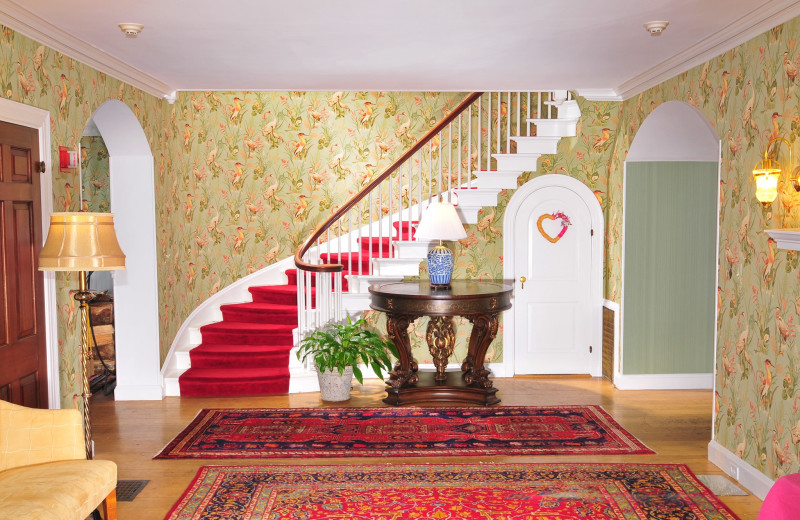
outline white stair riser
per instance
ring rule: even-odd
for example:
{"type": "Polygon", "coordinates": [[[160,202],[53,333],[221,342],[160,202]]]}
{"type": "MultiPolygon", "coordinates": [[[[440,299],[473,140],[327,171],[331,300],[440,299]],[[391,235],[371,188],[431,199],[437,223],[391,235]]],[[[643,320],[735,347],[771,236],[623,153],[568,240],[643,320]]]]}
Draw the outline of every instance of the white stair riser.
{"type": "MultiPolygon", "coordinates": [[[[189,330],[188,335],[190,344],[195,345],[199,345],[202,341],[202,334],[199,328],[193,328],[189,330]]],[[[221,322],[221,310],[220,313],[220,320],[216,320],[221,322]]],[[[214,322],[209,322],[212,323],[214,322]]]]}
{"type": "Polygon", "coordinates": [[[184,351],[182,352],[176,352],[175,356],[177,368],[180,370],[185,370],[191,367],[190,355],[189,351],[184,351]]]}
{"type": "Polygon", "coordinates": [[[536,136],[564,137],[576,136],[578,119],[528,119],[528,122],[536,125],[536,136]]]}
{"type": "Polygon", "coordinates": [[[540,154],[525,154],[525,155],[517,153],[518,154],[493,154],[493,156],[497,162],[497,167],[498,171],[509,170],[517,170],[525,172],[531,172],[536,171],[540,154]]]}
{"type": "Polygon", "coordinates": [[[348,277],[348,286],[351,293],[368,293],[369,288],[370,286],[384,283],[397,282],[402,281],[404,277],[402,276],[388,276],[352,275],[348,277]]]}
{"type": "Polygon", "coordinates": [[[381,259],[374,259],[374,269],[373,273],[378,276],[417,276],[419,273],[419,266],[420,260],[415,258],[406,259],[404,258],[385,258],[381,259]]]}
{"type": "Polygon", "coordinates": [[[395,247],[396,257],[406,259],[419,259],[420,261],[426,257],[430,247],[431,242],[425,241],[403,241],[401,242],[396,242],[395,247]]]}
{"type": "Polygon", "coordinates": [[[457,194],[458,200],[458,206],[475,207],[492,206],[496,206],[500,189],[458,189],[453,191],[457,194]]]}
{"type": "Polygon", "coordinates": [[[477,176],[476,184],[479,189],[516,189],[518,186],[518,179],[522,173],[521,171],[479,171],[473,173],[477,176]]]}
{"type": "Polygon", "coordinates": [[[552,136],[539,136],[521,137],[512,137],[511,139],[517,143],[516,152],[522,154],[553,154],[557,153],[557,147],[560,137],[552,136]]]}

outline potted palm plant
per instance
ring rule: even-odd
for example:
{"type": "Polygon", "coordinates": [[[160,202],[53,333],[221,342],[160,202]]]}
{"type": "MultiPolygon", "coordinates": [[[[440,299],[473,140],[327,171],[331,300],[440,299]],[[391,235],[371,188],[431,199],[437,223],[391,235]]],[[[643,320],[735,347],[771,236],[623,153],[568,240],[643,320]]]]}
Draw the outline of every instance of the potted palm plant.
{"type": "Polygon", "coordinates": [[[363,364],[371,368],[379,378],[383,378],[382,370],[392,371],[392,364],[388,354],[399,357],[397,349],[391,341],[382,339],[378,333],[367,328],[365,320],[361,318],[354,322],[348,317],[346,323],[333,323],[320,330],[314,331],[301,341],[297,354],[298,359],[304,362],[310,357],[316,364],[322,400],[327,401],[344,401],[350,398],[351,381],[353,376],[363,385],[363,375],[358,365],[363,364]]]}

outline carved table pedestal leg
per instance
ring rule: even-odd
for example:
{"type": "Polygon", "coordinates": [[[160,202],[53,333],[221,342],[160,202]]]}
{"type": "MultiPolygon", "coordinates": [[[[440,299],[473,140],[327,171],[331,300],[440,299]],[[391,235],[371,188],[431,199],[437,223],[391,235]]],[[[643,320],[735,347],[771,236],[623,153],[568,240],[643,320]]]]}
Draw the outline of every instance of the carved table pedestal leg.
{"type": "Polygon", "coordinates": [[[418,366],[412,355],[410,341],[407,330],[409,325],[417,318],[416,316],[387,314],[387,334],[397,347],[400,360],[395,364],[394,369],[389,375],[389,379],[386,383],[388,396],[383,401],[389,404],[398,404],[399,390],[406,386],[415,384],[418,380],[417,370],[418,366]]]}
{"type": "Polygon", "coordinates": [[[437,381],[444,381],[448,378],[445,373],[449,357],[453,353],[455,345],[455,335],[453,323],[453,318],[449,316],[436,316],[431,317],[427,328],[426,339],[430,351],[436,368],[436,374],[433,378],[437,381]]]}
{"type": "Polygon", "coordinates": [[[489,377],[490,371],[485,368],[484,363],[486,352],[497,333],[499,325],[497,314],[491,314],[489,315],[483,315],[467,317],[473,324],[473,329],[470,337],[467,357],[462,366],[463,375],[465,382],[483,387],[487,389],[493,386],[489,377]]]}

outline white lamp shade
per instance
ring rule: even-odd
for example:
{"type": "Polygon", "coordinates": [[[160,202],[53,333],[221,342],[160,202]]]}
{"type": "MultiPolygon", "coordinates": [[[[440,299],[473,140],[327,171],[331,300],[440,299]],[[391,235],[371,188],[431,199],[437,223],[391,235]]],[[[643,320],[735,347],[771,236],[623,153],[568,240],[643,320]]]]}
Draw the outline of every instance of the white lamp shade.
{"type": "Polygon", "coordinates": [[[466,232],[453,204],[433,201],[428,207],[422,215],[418,226],[415,233],[416,239],[451,240],[457,240],[467,237],[466,232]]]}

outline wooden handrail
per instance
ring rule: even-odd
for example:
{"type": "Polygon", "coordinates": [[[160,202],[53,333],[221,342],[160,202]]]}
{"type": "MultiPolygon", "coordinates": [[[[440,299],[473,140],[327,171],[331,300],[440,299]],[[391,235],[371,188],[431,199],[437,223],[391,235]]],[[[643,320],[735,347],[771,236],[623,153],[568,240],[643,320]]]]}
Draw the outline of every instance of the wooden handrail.
{"type": "Polygon", "coordinates": [[[301,258],[312,246],[317,239],[331,226],[359,202],[379,184],[387,178],[457,117],[461,114],[476,100],[484,93],[476,92],[471,94],[443,119],[430,130],[413,146],[397,159],[382,173],[361,190],[349,201],[315,229],[314,233],[304,242],[295,255],[294,262],[299,269],[315,272],[341,272],[344,266],[340,264],[310,264],[301,258]]]}

